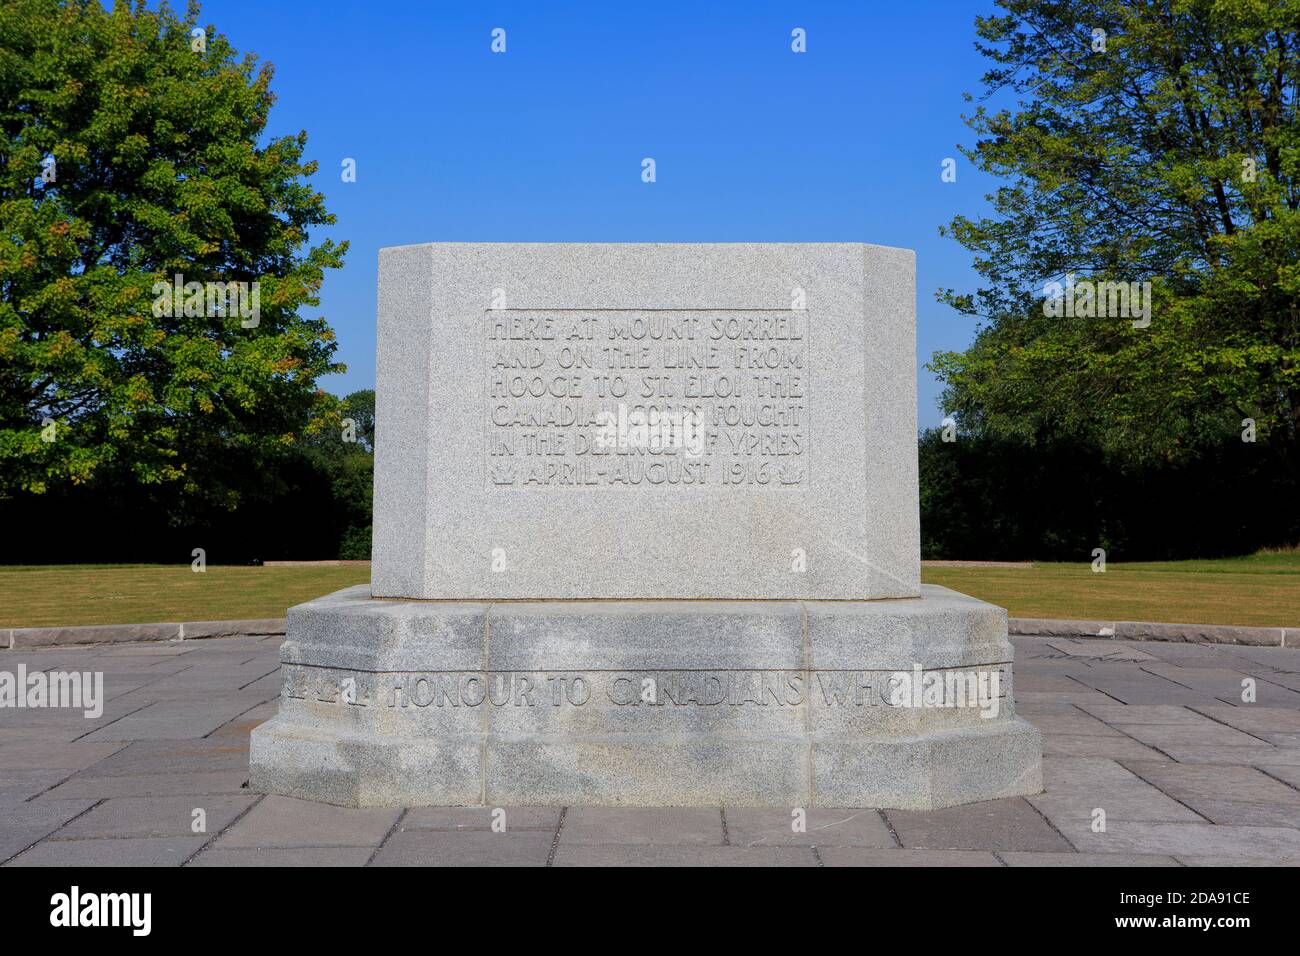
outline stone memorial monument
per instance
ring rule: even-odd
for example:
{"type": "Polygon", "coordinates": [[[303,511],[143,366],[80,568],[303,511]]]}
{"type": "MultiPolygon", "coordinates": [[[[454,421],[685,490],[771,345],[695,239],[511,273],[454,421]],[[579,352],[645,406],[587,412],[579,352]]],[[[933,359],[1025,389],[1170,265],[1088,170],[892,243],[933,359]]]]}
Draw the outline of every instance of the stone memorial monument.
{"type": "Polygon", "coordinates": [[[1011,649],[1004,610],[919,581],[914,253],[857,244],[450,244],[396,247],[380,251],[372,582],[290,609],[282,658],[284,682],[279,714],[252,732],[251,787],[348,806],[481,805],[692,805],[932,808],[1041,790],[1040,733],[1014,714],[1011,649]]]}

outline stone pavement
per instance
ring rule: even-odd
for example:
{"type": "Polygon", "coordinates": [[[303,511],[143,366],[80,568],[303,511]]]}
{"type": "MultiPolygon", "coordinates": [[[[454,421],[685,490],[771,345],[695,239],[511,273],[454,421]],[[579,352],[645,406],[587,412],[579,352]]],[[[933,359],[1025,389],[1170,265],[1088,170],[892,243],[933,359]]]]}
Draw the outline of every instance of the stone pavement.
{"type": "Polygon", "coordinates": [[[0,670],[103,671],[106,701],[102,717],[89,720],[78,710],[0,708],[0,861],[7,865],[375,865],[883,865],[934,866],[1300,864],[1300,649],[1015,636],[1018,710],[1044,731],[1045,794],[928,812],[813,809],[803,833],[792,832],[789,809],[504,808],[506,832],[492,831],[492,808],[346,809],[248,792],[248,731],[276,711],[279,636],[0,652],[0,670]],[[1255,703],[1242,703],[1243,681],[1254,679],[1255,703]],[[193,832],[198,809],[206,829],[193,832]]]}

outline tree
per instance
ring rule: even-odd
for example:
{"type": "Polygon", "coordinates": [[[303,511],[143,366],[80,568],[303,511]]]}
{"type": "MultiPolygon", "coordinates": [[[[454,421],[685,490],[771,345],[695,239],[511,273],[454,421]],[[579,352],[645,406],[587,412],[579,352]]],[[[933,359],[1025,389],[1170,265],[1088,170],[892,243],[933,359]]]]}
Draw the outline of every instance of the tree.
{"type": "Polygon", "coordinates": [[[337,529],[337,557],[347,559],[364,559],[370,557],[372,527],[375,418],[375,392],[371,389],[354,391],[341,400],[341,413],[345,428],[341,431],[319,430],[305,447],[306,457],[319,474],[326,476],[330,491],[332,520],[337,529]]]}
{"type": "Polygon", "coordinates": [[[1045,432],[1029,441],[992,432],[945,441],[944,429],[923,431],[918,442],[922,558],[1087,561],[1096,546],[1123,560],[1161,560],[1249,553],[1263,547],[1296,541],[1300,531],[1300,516],[1295,507],[1295,485],[1287,481],[1274,459],[1259,456],[1254,446],[1232,441],[1208,448],[1197,458],[1179,462],[1128,463],[1123,469],[1100,454],[1093,444],[1045,432]]]}
{"type": "Polygon", "coordinates": [[[1260,451],[1275,453],[1294,480],[1300,468],[1300,182],[1300,36],[1300,4],[1293,0],[998,1],[1006,14],[977,19],[978,47],[994,64],[984,77],[985,100],[966,121],[980,138],[965,155],[982,170],[1010,180],[989,197],[993,216],[952,220],[950,233],[973,254],[982,283],[974,295],[942,291],[939,298],[984,321],[970,350],[937,354],[930,365],[946,383],[944,402],[967,430],[1031,440],[1044,433],[1092,443],[1117,462],[1140,466],[1184,462],[1226,442],[1239,441],[1251,418],[1260,451]],[[1073,280],[1079,290],[1101,281],[1151,282],[1150,325],[1132,315],[1099,315],[1080,292],[1065,316],[1055,295],[1073,280]],[[1015,106],[992,107],[999,97],[1015,97],[1015,106]]]}
{"type": "Polygon", "coordinates": [[[367,451],[373,452],[375,436],[375,393],[373,389],[364,389],[349,394],[342,402],[342,413],[346,420],[351,420],[354,425],[356,441],[367,451]]]}
{"type": "Polygon", "coordinates": [[[202,547],[210,564],[250,563],[260,560],[358,558],[370,557],[373,477],[373,390],[362,390],[338,401],[342,414],[356,424],[351,427],[337,421],[338,409],[331,405],[321,412],[332,424],[312,423],[306,438],[265,457],[255,470],[239,455],[210,466],[224,469],[223,484],[239,483],[239,505],[232,509],[205,499],[175,501],[158,495],[156,487],[131,483],[107,484],[97,479],[86,485],[52,486],[46,493],[0,499],[0,563],[189,562],[194,547],[202,547]]]}
{"type": "Polygon", "coordinates": [[[335,222],[307,181],[317,164],[303,161],[306,133],[262,141],[272,101],[272,67],[237,53],[216,29],[199,27],[196,2],[181,19],[164,4],[156,11],[120,0],[107,12],[98,0],[7,0],[0,8],[0,498],[95,482],[167,486],[180,496],[227,509],[239,503],[262,464],[302,438],[305,430],[337,426],[337,400],[316,388],[317,377],[336,371],[334,335],[324,319],[303,319],[298,309],[317,305],[324,269],[340,267],[347,243],[307,246],[310,228],[335,222]]]}

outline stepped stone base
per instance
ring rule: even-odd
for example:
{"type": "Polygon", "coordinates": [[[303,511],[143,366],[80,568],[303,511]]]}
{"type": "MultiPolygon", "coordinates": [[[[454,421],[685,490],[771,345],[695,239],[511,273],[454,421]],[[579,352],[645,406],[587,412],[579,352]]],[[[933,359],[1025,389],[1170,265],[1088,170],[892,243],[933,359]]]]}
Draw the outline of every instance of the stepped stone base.
{"type": "Polygon", "coordinates": [[[279,714],[251,734],[251,788],[349,806],[494,805],[582,805],[932,808],[1040,792],[1040,733],[1015,714],[1005,611],[944,588],[925,586],[921,598],[873,601],[712,601],[458,602],[373,599],[364,584],[291,609],[281,656],[285,681],[279,714]]]}

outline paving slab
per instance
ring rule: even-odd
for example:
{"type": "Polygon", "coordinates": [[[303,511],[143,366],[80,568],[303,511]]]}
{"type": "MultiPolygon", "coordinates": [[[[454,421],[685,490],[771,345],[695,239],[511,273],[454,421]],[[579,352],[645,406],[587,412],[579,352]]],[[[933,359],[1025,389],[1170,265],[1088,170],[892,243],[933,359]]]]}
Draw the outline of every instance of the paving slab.
{"type": "Polygon", "coordinates": [[[828,847],[819,851],[823,865],[829,867],[995,867],[1002,865],[992,852],[963,850],[883,849],[828,847]]]}
{"type": "Polygon", "coordinates": [[[797,833],[793,828],[795,818],[790,811],[747,808],[731,808],[725,814],[729,843],[733,846],[749,847],[766,846],[858,846],[889,848],[898,845],[878,811],[869,809],[811,809],[804,811],[803,830],[797,833]]]}
{"type": "Polygon", "coordinates": [[[1294,733],[1277,733],[1261,731],[1253,731],[1254,734],[1263,740],[1277,747],[1292,749],[1300,747],[1300,732],[1294,733]]]}
{"type": "Polygon", "coordinates": [[[75,819],[95,805],[95,801],[81,800],[53,800],[20,803],[0,808],[0,862],[9,859],[57,830],[69,821],[75,819]]]}
{"type": "MultiPolygon", "coordinates": [[[[1131,642],[1140,649],[1148,649],[1152,655],[1163,661],[1191,667],[1238,667],[1254,663],[1251,658],[1238,653],[1249,648],[1221,644],[1131,642]]],[[[1266,648],[1271,653],[1280,650],[1279,648],[1266,648]]]]}
{"type": "Polygon", "coordinates": [[[182,646],[180,642],[167,642],[163,643],[143,642],[141,643],[124,644],[111,648],[67,648],[71,651],[81,651],[99,657],[127,657],[172,658],[187,654],[195,648],[182,646]]]}
{"type": "Polygon", "coordinates": [[[551,833],[539,830],[527,831],[520,830],[501,833],[486,831],[399,830],[379,849],[370,866],[409,866],[432,867],[463,866],[546,866],[554,839],[551,833]]]}
{"type": "Polygon", "coordinates": [[[1276,779],[1286,783],[1295,788],[1300,789],[1300,766],[1269,766],[1263,769],[1266,774],[1276,779]]]}
{"type": "Polygon", "coordinates": [[[10,727],[0,724],[0,748],[21,744],[59,742],[71,742],[73,738],[81,735],[77,733],[71,733],[65,738],[60,735],[51,733],[49,729],[42,726],[10,727]]]}
{"type": "Polygon", "coordinates": [[[84,738],[89,741],[159,739],[178,739],[201,738],[254,707],[265,702],[261,697],[255,700],[235,698],[227,695],[218,700],[205,701],[205,706],[198,706],[193,699],[170,701],[155,701],[142,709],[95,731],[84,738]]]}
{"type": "Polygon", "coordinates": [[[1017,686],[1015,696],[1018,710],[1022,705],[1029,708],[1044,704],[1049,705],[1074,705],[1088,710],[1088,705],[1107,705],[1115,703],[1115,699],[1101,692],[1088,689],[1080,685],[1079,689],[1068,693],[1053,691],[1041,692],[1023,691],[1017,686]]]}
{"type": "Polygon", "coordinates": [[[1278,860],[1266,859],[1246,859],[1209,855],[1180,855],[1175,858],[1183,867],[1211,867],[1215,868],[1232,867],[1293,867],[1298,864],[1295,860],[1282,859],[1278,860]]]}
{"type": "Polygon", "coordinates": [[[1051,647],[1075,657],[1088,659],[1133,662],[1159,661],[1157,657],[1138,649],[1130,644],[1105,640],[1077,640],[1061,637],[1047,639],[1045,643],[1051,647]]]}
{"type": "Polygon", "coordinates": [[[199,867],[361,867],[367,864],[374,852],[372,847],[305,847],[301,848],[264,848],[206,849],[185,865],[199,867]]]}
{"type": "Polygon", "coordinates": [[[1069,735],[1046,735],[1043,741],[1043,756],[1103,757],[1113,759],[1162,759],[1161,752],[1127,736],[1069,735]]]}
{"type": "Polygon", "coordinates": [[[1300,830],[1275,827],[1226,826],[1206,823],[1121,822],[1111,826],[1103,833],[1071,833],[1070,840],[1081,852],[1170,855],[1180,858],[1184,856],[1212,856],[1240,862],[1259,861],[1288,862],[1300,865],[1300,830]]]}
{"type": "Polygon", "coordinates": [[[577,807],[568,811],[561,833],[561,846],[605,844],[654,845],[723,845],[722,813],[718,809],[700,808],[653,808],[577,807]]]}
{"type": "Polygon", "coordinates": [[[113,776],[96,776],[85,773],[75,775],[41,795],[41,799],[107,798],[115,797],[185,795],[190,794],[236,794],[247,793],[247,770],[191,773],[122,774],[113,776]]]}
{"type": "Polygon", "coordinates": [[[1095,789],[1090,792],[1072,792],[1059,795],[1047,794],[1026,798],[1057,830],[1066,835],[1091,828],[1099,817],[1096,811],[1103,810],[1106,820],[1185,822],[1205,822],[1207,817],[1173,799],[1154,787],[1139,784],[1140,788],[1095,789]]]}
{"type": "Polygon", "coordinates": [[[207,837],[186,838],[100,839],[57,841],[43,841],[4,865],[11,866],[107,867],[180,866],[202,846],[207,837]]]}
{"type": "Polygon", "coordinates": [[[1300,829],[1300,806],[1293,804],[1281,804],[1199,799],[1188,803],[1212,823],[1228,825],[1271,827],[1282,826],[1300,829]]]}
{"type": "Polygon", "coordinates": [[[1253,747],[1263,743],[1259,738],[1221,724],[1180,725],[1176,724],[1164,725],[1114,723],[1114,727],[1149,746],[1167,752],[1169,747],[1253,747]]]}
{"type": "Polygon", "coordinates": [[[1045,757],[1043,763],[1045,792],[1059,794],[1074,792],[1087,792],[1088,788],[1099,786],[1122,786],[1140,782],[1138,777],[1114,759],[1098,757],[1052,756],[1045,757]]]}
{"type": "Polygon", "coordinates": [[[1006,851],[998,854],[1008,867],[1177,867],[1181,865],[1174,857],[1159,855],[1143,855],[1006,851]]]}
{"type": "Polygon", "coordinates": [[[557,850],[552,864],[557,867],[814,867],[819,863],[812,849],[807,847],[744,846],[712,846],[590,845],[586,846],[561,846],[557,850]]]}
{"type": "Polygon", "coordinates": [[[1022,672],[1021,668],[1017,667],[1016,674],[1016,687],[1018,693],[1029,693],[1068,694],[1085,692],[1089,689],[1071,676],[1064,674],[1046,674],[1036,673],[1031,669],[1022,672]]]}
{"type": "Polygon", "coordinates": [[[1233,657],[1249,660],[1263,666],[1281,668],[1300,674],[1300,647],[1291,646],[1290,642],[1300,637],[1300,635],[1292,634],[1288,628],[1288,644],[1287,648],[1254,647],[1244,646],[1240,647],[1224,648],[1225,653],[1230,653],[1233,657]]]}
{"type": "MultiPolygon", "coordinates": [[[[267,674],[252,682],[242,686],[240,690],[252,694],[265,695],[269,697],[278,695],[281,689],[281,680],[277,663],[276,668],[267,674]]],[[[269,716],[274,716],[274,711],[269,716]]]]}
{"type": "Polygon", "coordinates": [[[421,807],[410,809],[401,820],[401,829],[406,830],[420,829],[441,830],[492,830],[498,809],[502,811],[501,822],[507,832],[518,830],[545,830],[553,833],[559,824],[562,808],[554,807],[495,808],[489,807],[421,807]]]}
{"type": "MultiPolygon", "coordinates": [[[[278,700],[270,700],[251,709],[233,718],[210,733],[206,739],[223,742],[228,745],[237,741],[243,748],[248,746],[249,735],[254,728],[275,716],[279,708],[278,700]]],[[[277,686],[273,692],[279,694],[278,681],[277,686]]]]}
{"type": "Polygon", "coordinates": [[[1186,724],[1203,725],[1208,718],[1185,706],[1172,704],[1138,705],[1128,705],[1109,701],[1105,702],[1083,702],[1078,705],[1080,709],[1109,724],[1186,724]]]}
{"type": "Polygon", "coordinates": [[[1148,674],[1148,680],[1130,678],[1100,677],[1093,679],[1089,685],[1108,697],[1129,705],[1166,705],[1170,704],[1191,705],[1216,703],[1218,698],[1213,694],[1188,689],[1148,674]]]}
{"type": "Polygon", "coordinates": [[[126,743],[85,771],[87,776],[102,777],[157,774],[204,773],[223,771],[246,773],[248,765],[248,741],[206,738],[197,740],[143,740],[126,743]]]}
{"type": "MultiPolygon", "coordinates": [[[[1253,689],[1255,697],[1249,705],[1273,708],[1293,708],[1300,707],[1300,673],[1286,673],[1266,672],[1259,668],[1253,675],[1257,679],[1253,689]]],[[[1233,692],[1219,695],[1219,700],[1229,705],[1248,705],[1242,698],[1242,689],[1239,685],[1233,692]]]]}
{"type": "MultiPolygon", "coordinates": [[[[1022,673],[1028,675],[1055,676],[1066,677],[1083,672],[1086,668],[1086,664],[1072,658],[1053,652],[1049,649],[1047,654],[1038,653],[1027,655],[1021,651],[1016,652],[1016,675],[1018,680],[1022,673]]],[[[1073,689],[1067,684],[1060,685],[1057,689],[1076,692],[1089,690],[1084,686],[1076,681],[1073,689]]]]}
{"type": "Polygon", "coordinates": [[[1211,719],[1248,733],[1271,732],[1300,733],[1300,709],[1246,705],[1236,706],[1219,705],[1215,706],[1197,706],[1194,710],[1211,719]]]}
{"type": "Polygon", "coordinates": [[[123,743],[58,742],[33,740],[23,743],[0,744],[0,769],[48,769],[73,771],[84,769],[100,761],[125,747],[123,743]]]}
{"type": "MultiPolygon", "coordinates": [[[[1016,711],[1018,715],[1032,722],[1037,726],[1038,718],[1046,716],[1061,716],[1076,717],[1081,715],[1088,716],[1076,706],[1068,701],[1060,700],[1049,700],[1026,703],[1017,692],[1016,697],[1016,711]]],[[[1019,672],[1019,664],[1017,664],[1017,677],[1019,672]]]]}
{"type": "Polygon", "coordinates": [[[1142,665],[1143,672],[1157,675],[1185,688],[1201,691],[1215,697],[1239,698],[1243,688],[1243,682],[1249,675],[1245,672],[1224,667],[1190,667],[1159,661],[1155,661],[1142,665]]]}
{"type": "Polygon", "coordinates": [[[184,797],[137,797],[108,799],[99,803],[91,810],[57,831],[55,839],[89,839],[99,837],[175,837],[219,833],[257,800],[255,796],[203,795],[184,797]],[[199,819],[205,829],[195,832],[195,810],[202,810],[204,815],[199,819]]]}
{"type": "Polygon", "coordinates": [[[1025,798],[1011,798],[925,812],[888,810],[884,813],[904,848],[947,849],[971,849],[1070,850],[1070,845],[1025,798]]]}
{"type": "Polygon", "coordinates": [[[1124,766],[1165,793],[1192,806],[1199,800],[1267,803],[1300,807],[1300,791],[1276,780],[1256,769],[1244,766],[1187,765],[1164,762],[1125,761],[1124,766]]]}
{"type": "Polygon", "coordinates": [[[1258,746],[1181,746],[1169,745],[1162,748],[1166,756],[1179,763],[1247,765],[1270,769],[1283,766],[1300,766],[1300,751],[1295,748],[1278,747],[1272,746],[1261,740],[1258,746]]]}
{"type": "Polygon", "coordinates": [[[113,699],[106,699],[99,717],[85,717],[85,708],[0,708],[0,727],[17,729],[28,728],[37,728],[58,733],[66,731],[72,736],[63,739],[80,739],[98,730],[109,726],[148,705],[149,701],[135,700],[129,694],[113,699]]]}
{"type": "Polygon", "coordinates": [[[1032,716],[1032,723],[1047,736],[1090,736],[1123,737],[1122,733],[1099,719],[1081,712],[1076,707],[1073,713],[1065,714],[1043,714],[1032,716]]]}
{"type": "Polygon", "coordinates": [[[50,790],[71,776],[70,771],[45,769],[36,770],[5,768],[0,777],[0,811],[14,804],[29,800],[50,790]]]}
{"type": "Polygon", "coordinates": [[[223,849],[240,847],[351,846],[378,846],[398,822],[401,816],[401,810],[344,808],[279,796],[268,796],[262,800],[214,843],[214,848],[223,849]]]}

